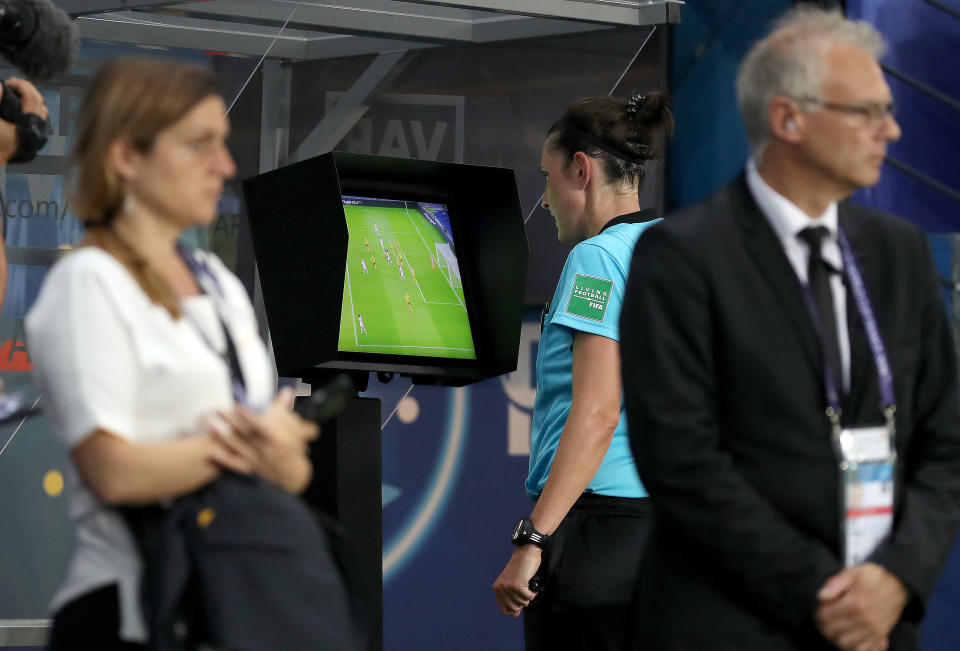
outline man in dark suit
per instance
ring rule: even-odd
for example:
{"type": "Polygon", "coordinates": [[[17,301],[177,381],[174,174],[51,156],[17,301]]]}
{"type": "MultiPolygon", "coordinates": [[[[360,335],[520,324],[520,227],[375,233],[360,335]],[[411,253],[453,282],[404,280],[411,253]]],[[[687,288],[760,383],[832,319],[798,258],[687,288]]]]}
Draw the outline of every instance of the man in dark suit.
{"type": "Polygon", "coordinates": [[[637,649],[672,650],[916,649],[916,628],[960,523],[960,429],[954,348],[928,243],[921,230],[901,220],[845,201],[854,190],[877,183],[887,144],[900,137],[889,90],[877,61],[883,40],[868,26],[819,9],[796,9],[745,57],[738,78],[738,98],[754,152],[744,175],[709,200],[675,214],[643,235],[635,251],[621,319],[623,382],[632,447],[641,476],[656,504],[656,520],[639,580],[637,649]],[[843,472],[833,444],[834,428],[826,413],[828,384],[838,388],[841,427],[884,424],[878,369],[884,365],[865,334],[875,322],[892,372],[897,460],[893,479],[892,528],[873,543],[862,561],[844,564],[843,472]],[[849,280],[858,268],[874,318],[868,319],[849,280]]]}

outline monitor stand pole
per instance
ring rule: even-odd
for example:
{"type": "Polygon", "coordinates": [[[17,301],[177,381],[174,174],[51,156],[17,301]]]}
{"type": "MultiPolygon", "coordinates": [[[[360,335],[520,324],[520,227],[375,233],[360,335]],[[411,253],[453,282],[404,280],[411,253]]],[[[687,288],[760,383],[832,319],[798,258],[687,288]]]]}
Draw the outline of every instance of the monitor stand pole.
{"type": "Polygon", "coordinates": [[[343,529],[347,547],[352,558],[353,572],[351,589],[359,596],[366,607],[366,629],[370,636],[369,651],[381,651],[383,647],[382,605],[382,499],[381,476],[381,404],[379,399],[352,397],[338,414],[322,427],[320,437],[311,444],[310,456],[313,464],[313,480],[302,496],[307,503],[333,518],[343,529]]]}

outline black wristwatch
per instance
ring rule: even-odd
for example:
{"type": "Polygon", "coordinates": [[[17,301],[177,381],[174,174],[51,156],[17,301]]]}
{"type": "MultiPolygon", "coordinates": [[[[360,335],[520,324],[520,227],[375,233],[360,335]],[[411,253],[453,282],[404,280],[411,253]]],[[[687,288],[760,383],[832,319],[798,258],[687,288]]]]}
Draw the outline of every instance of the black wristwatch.
{"type": "Polygon", "coordinates": [[[512,534],[512,543],[516,546],[521,546],[531,544],[543,549],[549,544],[550,538],[548,534],[541,533],[534,528],[532,521],[528,518],[524,518],[517,523],[512,534]]]}

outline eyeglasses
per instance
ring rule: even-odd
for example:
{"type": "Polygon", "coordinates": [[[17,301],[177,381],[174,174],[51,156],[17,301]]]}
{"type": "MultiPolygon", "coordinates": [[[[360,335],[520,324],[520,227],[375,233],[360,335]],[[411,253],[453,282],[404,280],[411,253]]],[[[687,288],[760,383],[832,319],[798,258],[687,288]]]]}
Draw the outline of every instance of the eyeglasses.
{"type": "Polygon", "coordinates": [[[862,116],[867,125],[873,127],[880,127],[888,118],[894,118],[897,110],[896,103],[865,102],[858,104],[853,104],[832,102],[810,96],[792,98],[799,102],[818,106],[825,109],[848,114],[862,116]]]}

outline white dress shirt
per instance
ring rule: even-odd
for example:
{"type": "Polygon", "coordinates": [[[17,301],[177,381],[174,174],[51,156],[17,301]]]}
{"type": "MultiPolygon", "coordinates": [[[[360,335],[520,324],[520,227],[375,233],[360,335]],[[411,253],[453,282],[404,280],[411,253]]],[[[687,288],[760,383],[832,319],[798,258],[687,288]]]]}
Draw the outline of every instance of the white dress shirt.
{"type": "MultiPolygon", "coordinates": [[[[830,203],[822,215],[814,219],[767,184],[758,172],[755,161],[751,158],[746,164],[746,179],[749,189],[761,211],[765,215],[779,239],[786,255],[800,282],[804,286],[808,285],[809,246],[797,236],[804,228],[822,226],[829,231],[821,243],[821,254],[826,263],[842,273],[843,263],[838,241],[838,215],[836,202],[830,203]]],[[[838,343],[842,369],[841,374],[844,391],[850,390],[850,350],[846,308],[846,290],[841,273],[832,273],[830,279],[836,318],[838,343]]]]}

